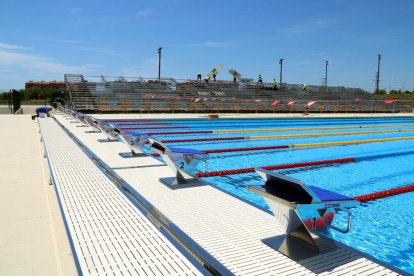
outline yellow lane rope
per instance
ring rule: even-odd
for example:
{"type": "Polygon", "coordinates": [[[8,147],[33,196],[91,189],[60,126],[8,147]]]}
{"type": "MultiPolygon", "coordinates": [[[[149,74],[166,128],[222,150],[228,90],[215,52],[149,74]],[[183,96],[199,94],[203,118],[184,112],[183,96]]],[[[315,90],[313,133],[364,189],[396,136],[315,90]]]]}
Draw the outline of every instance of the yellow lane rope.
{"type": "Polygon", "coordinates": [[[259,132],[263,132],[292,131],[296,131],[317,130],[325,130],[346,129],[353,129],[360,128],[358,129],[373,128],[384,128],[389,127],[410,126],[414,126],[414,124],[384,124],[386,125],[364,126],[356,126],[358,125],[350,126],[344,126],[324,127],[320,127],[298,128],[272,128],[256,129],[234,130],[213,130],[213,133],[238,133],[259,132]]]}
{"type": "Polygon", "coordinates": [[[340,132],[318,133],[305,133],[301,134],[281,135],[257,136],[248,136],[244,138],[246,139],[283,139],[287,138],[304,137],[316,137],[331,136],[352,135],[372,134],[377,133],[384,133],[405,132],[414,132],[414,128],[409,128],[411,129],[387,130],[363,131],[355,132],[340,132]]]}
{"type": "Polygon", "coordinates": [[[344,145],[361,144],[366,143],[385,142],[389,141],[408,140],[414,140],[414,136],[408,136],[404,137],[385,138],[373,139],[359,140],[351,141],[347,141],[327,142],[315,143],[299,144],[295,144],[289,145],[289,148],[293,148],[314,147],[333,146],[340,145],[344,145]]]}

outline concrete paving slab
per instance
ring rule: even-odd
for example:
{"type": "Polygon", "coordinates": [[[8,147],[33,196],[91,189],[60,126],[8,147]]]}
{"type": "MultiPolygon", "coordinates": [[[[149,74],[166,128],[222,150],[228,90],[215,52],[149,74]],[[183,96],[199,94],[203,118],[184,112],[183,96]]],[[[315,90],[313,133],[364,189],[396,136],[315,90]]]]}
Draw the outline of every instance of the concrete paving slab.
{"type": "Polygon", "coordinates": [[[49,174],[46,161],[43,157],[43,146],[40,142],[39,128],[36,120],[32,121],[29,115],[0,115],[0,124],[3,130],[0,134],[0,144],[2,145],[0,153],[0,275],[76,275],[77,271],[74,263],[65,229],[62,220],[53,186],[48,184],[49,174]]]}

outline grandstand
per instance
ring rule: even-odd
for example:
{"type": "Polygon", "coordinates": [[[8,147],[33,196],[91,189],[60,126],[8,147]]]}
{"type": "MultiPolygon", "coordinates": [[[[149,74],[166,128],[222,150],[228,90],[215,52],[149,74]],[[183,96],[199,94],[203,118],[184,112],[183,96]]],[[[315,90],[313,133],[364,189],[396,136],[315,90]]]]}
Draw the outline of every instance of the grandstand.
{"type": "Polygon", "coordinates": [[[332,113],[339,112],[412,112],[412,105],[401,101],[395,102],[385,102],[374,95],[360,89],[339,87],[309,86],[307,91],[301,91],[299,84],[284,84],[280,90],[273,92],[273,85],[269,83],[259,86],[246,82],[219,81],[206,83],[193,80],[184,80],[178,81],[172,78],[152,79],[117,77],[85,77],[80,74],[65,74],[65,80],[66,86],[69,93],[72,106],[79,111],[100,113],[109,112],[182,112],[202,113],[221,112],[272,112],[291,113],[328,112],[332,113]]]}

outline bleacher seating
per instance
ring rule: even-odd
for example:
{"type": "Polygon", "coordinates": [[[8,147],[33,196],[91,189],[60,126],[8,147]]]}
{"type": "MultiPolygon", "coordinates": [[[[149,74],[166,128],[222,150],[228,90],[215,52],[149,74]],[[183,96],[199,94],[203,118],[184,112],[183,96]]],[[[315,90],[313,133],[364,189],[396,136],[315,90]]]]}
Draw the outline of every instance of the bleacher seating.
{"type": "Polygon", "coordinates": [[[73,107],[79,110],[96,110],[96,98],[92,95],[90,91],[96,89],[96,83],[89,83],[84,79],[82,75],[78,74],[65,74],[65,82],[67,85],[67,87],[73,107]]]}
{"type": "Polygon", "coordinates": [[[316,112],[384,112],[403,111],[410,108],[398,103],[385,105],[383,100],[377,99],[374,95],[359,89],[340,87],[332,87],[308,86],[307,91],[302,91],[299,85],[291,84],[284,84],[282,88],[274,92],[272,84],[265,84],[261,87],[254,84],[227,81],[205,82],[190,81],[177,82],[173,79],[149,80],[140,79],[129,80],[122,77],[112,81],[108,81],[103,77],[98,81],[88,81],[81,75],[65,75],[65,81],[71,96],[73,106],[78,110],[92,112],[203,112],[207,113],[214,112],[299,112],[303,113],[316,112]],[[308,106],[309,101],[316,101],[314,105],[308,106]],[[297,102],[288,105],[293,99],[297,102]]]}

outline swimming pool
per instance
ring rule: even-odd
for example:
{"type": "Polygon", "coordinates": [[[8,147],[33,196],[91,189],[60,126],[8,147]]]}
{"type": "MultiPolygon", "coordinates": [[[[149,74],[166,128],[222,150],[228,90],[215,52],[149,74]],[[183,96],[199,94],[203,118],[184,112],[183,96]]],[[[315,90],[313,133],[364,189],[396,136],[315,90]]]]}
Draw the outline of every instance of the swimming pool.
{"type": "MultiPolygon", "coordinates": [[[[273,150],[249,151],[212,154],[208,163],[210,171],[252,167],[348,157],[356,157],[363,161],[325,166],[317,166],[280,170],[279,172],[301,180],[309,184],[334,191],[351,197],[414,183],[414,140],[408,139],[414,136],[414,122],[413,118],[393,117],[391,118],[313,119],[253,119],[185,120],[160,120],[156,122],[166,122],[172,129],[156,129],[157,132],[187,132],[203,130],[240,130],[240,133],[201,133],[154,135],[159,140],[185,140],[201,138],[249,137],[241,140],[224,140],[168,143],[172,146],[201,150],[282,145],[292,145],[378,139],[382,139],[382,142],[343,145],[295,147],[273,150]],[[314,134],[331,133],[331,136],[301,137],[296,135],[305,133],[314,134]],[[253,136],[274,136],[284,134],[292,137],[249,139],[253,136]],[[370,158],[384,153],[392,157],[370,158]],[[188,128],[174,130],[173,126],[184,126],[188,128]],[[274,128],[279,130],[262,131],[260,130],[274,128]],[[303,129],[299,130],[287,130],[293,127],[303,129]],[[395,137],[398,140],[388,140],[395,137]],[[348,134],[343,132],[353,132],[348,134]]],[[[410,273],[414,273],[414,223],[411,218],[414,213],[413,192],[372,201],[364,206],[353,210],[353,222],[351,230],[347,235],[332,231],[335,239],[339,241],[410,273]]],[[[248,173],[206,178],[204,180],[214,185],[263,208],[268,208],[261,197],[245,189],[245,185],[258,185],[264,183],[256,173],[248,173]]],[[[205,170],[201,165],[200,170],[205,170]]]]}

